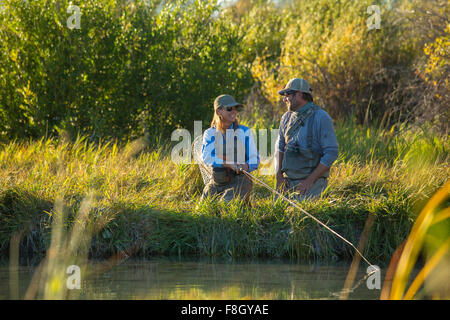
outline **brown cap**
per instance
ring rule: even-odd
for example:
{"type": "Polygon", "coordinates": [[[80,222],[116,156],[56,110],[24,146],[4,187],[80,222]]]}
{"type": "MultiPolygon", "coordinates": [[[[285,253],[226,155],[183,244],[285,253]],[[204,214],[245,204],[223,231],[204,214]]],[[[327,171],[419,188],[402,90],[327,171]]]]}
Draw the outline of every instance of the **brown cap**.
{"type": "Polygon", "coordinates": [[[243,105],[235,101],[235,99],[230,95],[226,94],[222,94],[215,99],[214,104],[214,108],[215,110],[221,107],[228,107],[226,106],[236,107],[237,110],[240,111],[243,109],[243,105]]]}

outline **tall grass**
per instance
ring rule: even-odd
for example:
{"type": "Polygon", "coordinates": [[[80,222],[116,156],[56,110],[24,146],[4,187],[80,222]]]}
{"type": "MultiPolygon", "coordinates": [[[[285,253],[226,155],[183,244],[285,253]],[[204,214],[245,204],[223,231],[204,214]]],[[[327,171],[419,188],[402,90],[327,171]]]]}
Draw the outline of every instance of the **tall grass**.
{"type": "MultiPolygon", "coordinates": [[[[149,146],[142,140],[121,144],[110,142],[91,143],[84,136],[71,143],[64,140],[52,139],[24,142],[11,142],[2,146],[0,153],[0,251],[4,257],[8,255],[8,245],[13,234],[23,231],[20,246],[21,258],[43,257],[51,243],[51,225],[57,199],[62,199],[67,209],[67,229],[76,222],[76,216],[86,195],[92,195],[87,216],[94,229],[88,252],[90,258],[98,258],[124,251],[146,257],[158,254],[266,257],[288,257],[292,259],[348,260],[353,254],[351,248],[310,219],[280,201],[274,202],[271,193],[260,186],[255,185],[249,205],[237,201],[227,204],[214,201],[198,202],[203,186],[201,175],[196,165],[177,165],[171,161],[167,144],[155,148],[149,146]]],[[[426,201],[449,177],[448,154],[448,138],[417,129],[383,131],[349,124],[339,124],[336,129],[340,148],[340,157],[332,168],[329,186],[322,198],[302,203],[303,208],[356,244],[367,216],[373,214],[376,218],[364,255],[379,266],[388,260],[397,246],[406,238],[418,212],[426,201]]],[[[275,183],[273,176],[260,176],[257,171],[256,176],[270,185],[275,183]]]]}
{"type": "Polygon", "coordinates": [[[447,280],[448,272],[448,268],[450,264],[449,250],[450,246],[450,211],[448,204],[450,197],[450,182],[447,182],[439,191],[435,193],[419,215],[406,242],[401,256],[397,265],[390,295],[390,299],[411,299],[420,295],[428,295],[434,298],[443,298],[448,299],[450,294],[449,285],[447,280]],[[406,292],[407,280],[422,250],[426,253],[426,262],[422,269],[412,283],[406,292]],[[425,284],[423,292],[417,293],[424,283],[425,284]]]}

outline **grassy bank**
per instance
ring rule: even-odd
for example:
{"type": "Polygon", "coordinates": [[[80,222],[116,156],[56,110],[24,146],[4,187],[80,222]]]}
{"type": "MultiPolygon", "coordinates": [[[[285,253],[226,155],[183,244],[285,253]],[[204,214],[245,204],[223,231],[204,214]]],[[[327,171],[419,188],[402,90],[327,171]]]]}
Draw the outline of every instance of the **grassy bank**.
{"type": "MultiPolygon", "coordinates": [[[[54,139],[25,142],[10,142],[0,148],[0,252],[3,257],[8,257],[11,237],[20,234],[20,255],[22,259],[43,257],[50,243],[52,219],[57,211],[55,204],[60,199],[68,218],[64,229],[82,222],[76,218],[81,206],[87,213],[87,222],[93,232],[89,252],[90,258],[104,258],[118,252],[139,256],[149,256],[163,254],[245,257],[288,257],[294,259],[332,261],[352,258],[353,252],[351,248],[305,215],[288,207],[285,203],[272,201],[270,192],[255,184],[249,207],[237,201],[227,205],[211,201],[197,205],[204,184],[196,165],[176,165],[170,159],[169,147],[150,148],[138,141],[122,145],[110,143],[92,145],[83,137],[74,142],[54,139]]],[[[368,215],[376,215],[375,223],[371,231],[365,254],[372,263],[381,265],[389,259],[395,249],[407,236],[416,216],[427,200],[450,176],[448,161],[448,137],[436,135],[425,129],[399,129],[388,131],[379,131],[373,128],[365,128],[348,124],[336,125],[341,154],[331,172],[329,188],[321,199],[302,204],[305,209],[356,245],[368,215]]],[[[270,185],[274,185],[274,176],[263,176],[255,175],[270,185]]]]}

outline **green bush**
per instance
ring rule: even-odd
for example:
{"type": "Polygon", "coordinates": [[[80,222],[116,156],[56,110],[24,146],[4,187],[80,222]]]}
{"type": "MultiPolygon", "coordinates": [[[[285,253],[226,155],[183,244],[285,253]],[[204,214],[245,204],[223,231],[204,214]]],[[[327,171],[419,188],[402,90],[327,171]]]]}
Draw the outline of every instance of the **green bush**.
{"type": "Polygon", "coordinates": [[[79,133],[96,138],[100,137],[126,139],[142,135],[145,129],[150,136],[165,136],[177,127],[193,127],[193,121],[207,118],[205,114],[212,116],[212,102],[217,95],[226,92],[241,98],[251,83],[249,70],[240,61],[240,42],[236,27],[216,14],[217,7],[214,1],[172,1],[165,5],[159,5],[159,1],[89,0],[75,3],[81,10],[80,28],[69,29],[66,22],[73,13],[67,13],[69,1],[51,1],[39,0],[31,1],[13,0],[5,3],[0,19],[0,139],[35,137],[56,134],[63,128],[74,136],[79,133]]]}
{"type": "MultiPolygon", "coordinates": [[[[312,87],[315,100],[329,111],[333,117],[346,117],[353,112],[357,117],[358,121],[363,122],[366,117],[366,111],[370,105],[369,115],[371,119],[381,118],[386,110],[393,106],[385,104],[385,96],[395,88],[401,73],[410,70],[417,51],[411,44],[412,40],[402,35],[406,26],[399,21],[394,2],[389,10],[385,2],[361,1],[341,1],[317,0],[315,1],[293,1],[281,10],[284,19],[281,28],[285,37],[280,43],[281,53],[277,60],[269,59],[262,55],[254,60],[252,71],[255,77],[260,80],[263,93],[272,104],[276,105],[280,103],[280,97],[277,93],[292,77],[301,77],[307,79],[312,87]],[[368,23],[372,15],[366,11],[370,5],[379,5],[381,17],[380,29],[369,28],[368,23]]],[[[279,108],[280,112],[279,116],[284,112],[284,108],[279,108]]]]}

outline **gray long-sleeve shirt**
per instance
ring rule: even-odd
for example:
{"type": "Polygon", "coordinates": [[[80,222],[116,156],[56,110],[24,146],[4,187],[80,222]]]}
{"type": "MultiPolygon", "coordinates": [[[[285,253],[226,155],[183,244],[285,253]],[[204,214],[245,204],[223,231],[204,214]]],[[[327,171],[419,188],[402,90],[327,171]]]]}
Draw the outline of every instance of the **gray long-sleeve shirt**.
{"type": "MultiPolygon", "coordinates": [[[[320,163],[329,168],[338,157],[338,145],[331,117],[329,116],[327,112],[322,109],[320,109],[312,116],[307,119],[305,125],[300,128],[294,138],[290,143],[295,143],[302,148],[307,148],[307,130],[309,121],[314,121],[312,125],[313,136],[312,145],[312,149],[321,155],[320,163]]],[[[276,146],[276,149],[281,152],[285,152],[286,142],[284,132],[285,134],[286,127],[293,112],[288,111],[281,117],[279,134],[276,146]]]]}

